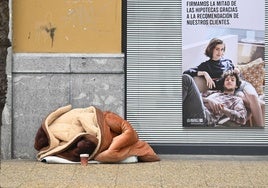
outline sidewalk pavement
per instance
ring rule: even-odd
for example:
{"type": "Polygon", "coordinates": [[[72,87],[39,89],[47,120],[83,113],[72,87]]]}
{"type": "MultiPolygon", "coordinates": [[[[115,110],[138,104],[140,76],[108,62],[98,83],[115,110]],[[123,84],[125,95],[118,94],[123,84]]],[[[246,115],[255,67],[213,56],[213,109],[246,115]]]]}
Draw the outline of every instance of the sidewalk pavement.
{"type": "Polygon", "coordinates": [[[263,188],[268,187],[268,156],[248,156],[204,155],[160,155],[161,162],[122,164],[90,164],[84,167],[79,164],[48,164],[31,160],[2,160],[1,165],[0,188],[78,188],[97,187],[104,188],[108,187],[115,188],[147,188],[149,187],[164,188],[210,187],[219,187],[223,188],[228,187],[252,188],[250,187],[263,188]]]}

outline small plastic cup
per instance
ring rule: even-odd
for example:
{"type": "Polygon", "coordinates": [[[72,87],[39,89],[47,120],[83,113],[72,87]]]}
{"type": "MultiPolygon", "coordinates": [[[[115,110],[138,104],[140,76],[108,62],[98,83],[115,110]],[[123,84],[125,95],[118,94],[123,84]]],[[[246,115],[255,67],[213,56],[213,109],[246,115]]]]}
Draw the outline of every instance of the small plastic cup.
{"type": "Polygon", "coordinates": [[[88,162],[89,154],[80,154],[80,162],[82,166],[87,166],[88,164],[88,162]]]}

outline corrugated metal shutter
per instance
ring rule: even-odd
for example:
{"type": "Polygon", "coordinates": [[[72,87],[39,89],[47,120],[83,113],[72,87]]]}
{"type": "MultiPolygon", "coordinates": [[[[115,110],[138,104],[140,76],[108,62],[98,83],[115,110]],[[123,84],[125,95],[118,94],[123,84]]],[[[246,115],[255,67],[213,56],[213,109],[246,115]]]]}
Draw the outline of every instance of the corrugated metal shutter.
{"type": "MultiPolygon", "coordinates": [[[[126,56],[127,66],[126,64],[127,76],[126,82],[127,86],[126,98],[127,106],[127,120],[130,121],[138,132],[140,137],[150,143],[165,144],[217,144],[268,145],[268,131],[267,126],[263,129],[197,129],[182,128],[181,71],[182,66],[181,47],[182,43],[181,24],[181,1],[175,0],[127,0],[127,49],[126,56]]],[[[266,33],[266,44],[267,42],[267,31],[266,33]]]]}

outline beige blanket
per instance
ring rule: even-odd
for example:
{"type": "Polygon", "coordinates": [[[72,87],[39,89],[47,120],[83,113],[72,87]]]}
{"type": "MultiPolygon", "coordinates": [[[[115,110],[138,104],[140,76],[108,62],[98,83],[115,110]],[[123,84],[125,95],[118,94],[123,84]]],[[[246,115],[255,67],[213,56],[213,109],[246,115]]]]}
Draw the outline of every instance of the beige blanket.
{"type": "Polygon", "coordinates": [[[51,113],[47,116],[36,134],[35,143],[35,149],[38,150],[37,159],[41,161],[44,157],[51,156],[58,156],[73,161],[79,161],[79,154],[85,152],[90,154],[89,160],[96,160],[102,162],[119,162],[131,156],[137,156],[140,161],[156,161],[160,160],[149,144],[139,139],[137,133],[129,123],[116,114],[111,112],[103,112],[95,107],[91,106],[87,108],[80,108],[72,109],[71,104],[60,108],[51,113]]]}

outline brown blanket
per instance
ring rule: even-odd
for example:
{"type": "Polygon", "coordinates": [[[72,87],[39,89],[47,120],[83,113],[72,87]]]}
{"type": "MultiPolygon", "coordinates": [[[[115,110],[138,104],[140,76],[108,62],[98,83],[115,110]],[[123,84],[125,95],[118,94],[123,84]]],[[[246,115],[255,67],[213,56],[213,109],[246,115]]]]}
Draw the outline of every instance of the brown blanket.
{"type": "Polygon", "coordinates": [[[139,139],[137,133],[129,123],[116,114],[111,112],[103,112],[97,108],[92,106],[85,108],[80,108],[72,109],[71,104],[60,108],[51,113],[47,116],[38,130],[35,139],[35,148],[38,152],[37,159],[41,161],[44,157],[51,156],[58,156],[73,161],[79,161],[80,159],[79,155],[82,153],[87,153],[90,155],[89,160],[96,160],[102,162],[119,162],[131,156],[137,156],[139,160],[148,162],[160,160],[149,144],[139,139]]]}

